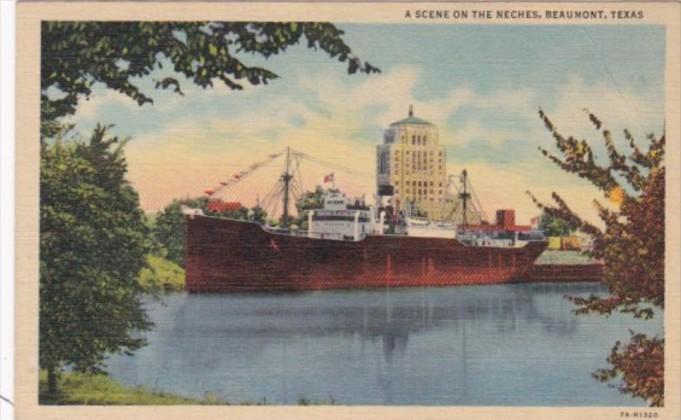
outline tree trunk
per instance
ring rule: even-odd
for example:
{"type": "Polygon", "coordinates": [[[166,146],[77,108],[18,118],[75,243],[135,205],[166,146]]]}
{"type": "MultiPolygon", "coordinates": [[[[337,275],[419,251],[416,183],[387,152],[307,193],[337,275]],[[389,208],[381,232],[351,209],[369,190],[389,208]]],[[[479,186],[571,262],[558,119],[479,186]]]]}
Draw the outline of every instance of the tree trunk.
{"type": "Polygon", "coordinates": [[[47,372],[48,398],[55,398],[58,391],[58,386],[57,382],[58,376],[57,369],[53,367],[47,368],[47,372]]]}

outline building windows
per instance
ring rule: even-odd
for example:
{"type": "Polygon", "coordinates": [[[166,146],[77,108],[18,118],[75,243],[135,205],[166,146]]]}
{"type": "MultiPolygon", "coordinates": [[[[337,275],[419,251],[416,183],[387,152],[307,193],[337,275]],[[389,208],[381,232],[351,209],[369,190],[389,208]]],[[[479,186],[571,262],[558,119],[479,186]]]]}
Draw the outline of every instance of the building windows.
{"type": "Polygon", "coordinates": [[[379,157],[379,173],[384,174],[389,173],[389,162],[388,153],[385,151],[381,151],[379,157]]]}

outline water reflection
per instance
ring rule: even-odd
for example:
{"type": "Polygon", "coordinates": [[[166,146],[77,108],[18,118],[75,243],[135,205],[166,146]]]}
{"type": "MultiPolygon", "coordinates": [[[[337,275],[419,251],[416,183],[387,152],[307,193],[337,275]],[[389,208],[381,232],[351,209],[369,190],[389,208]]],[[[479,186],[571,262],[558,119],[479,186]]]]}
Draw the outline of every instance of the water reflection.
{"type": "Polygon", "coordinates": [[[128,384],[155,386],[162,390],[200,396],[209,391],[232,401],[252,401],[265,399],[278,403],[295,403],[298,397],[325,399],[331,397],[343,404],[592,405],[637,404],[592,379],[588,373],[603,365],[606,352],[616,339],[627,338],[627,328],[655,330],[660,322],[644,323],[627,318],[577,317],[571,314],[572,306],[563,296],[606,292],[599,284],[560,284],[317,292],[275,295],[171,295],[163,306],[150,302],[148,307],[157,326],[148,336],[150,344],[131,358],[118,356],[111,359],[111,374],[128,384]]]}

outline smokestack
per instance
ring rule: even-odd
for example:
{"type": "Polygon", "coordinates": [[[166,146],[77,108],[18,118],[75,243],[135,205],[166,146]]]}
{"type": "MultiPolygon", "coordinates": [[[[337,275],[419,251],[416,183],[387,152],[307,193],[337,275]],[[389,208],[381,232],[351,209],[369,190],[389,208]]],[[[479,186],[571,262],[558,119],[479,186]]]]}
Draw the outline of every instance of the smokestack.
{"type": "Polygon", "coordinates": [[[413,116],[413,105],[410,104],[409,107],[408,116],[411,117],[413,116]]]}

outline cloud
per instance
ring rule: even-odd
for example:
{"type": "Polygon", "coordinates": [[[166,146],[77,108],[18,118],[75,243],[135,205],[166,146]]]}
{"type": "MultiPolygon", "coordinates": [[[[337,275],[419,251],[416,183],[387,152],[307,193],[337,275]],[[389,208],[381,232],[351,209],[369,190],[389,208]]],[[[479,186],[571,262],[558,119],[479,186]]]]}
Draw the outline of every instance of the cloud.
{"type": "Polygon", "coordinates": [[[526,133],[519,129],[508,130],[510,129],[501,130],[490,128],[484,125],[484,122],[477,120],[469,120],[462,126],[453,128],[446,130],[445,135],[441,135],[441,142],[447,145],[459,147],[464,146],[483,143],[487,146],[493,146],[487,149],[493,151],[503,145],[508,145],[509,140],[514,139],[523,139],[526,133]]]}
{"type": "MultiPolygon", "coordinates": [[[[347,112],[334,112],[332,117],[285,98],[274,98],[255,113],[242,113],[226,118],[203,120],[188,118],[178,121],[161,132],[138,138],[129,144],[127,154],[130,165],[130,179],[140,192],[143,207],[148,210],[158,210],[173,198],[200,195],[204,189],[214,187],[255,162],[265,159],[270,154],[284,150],[287,146],[333,164],[330,168],[317,162],[308,162],[300,166],[306,188],[311,189],[327,174],[339,167],[354,168],[348,173],[337,173],[336,180],[352,195],[370,194],[375,184],[374,167],[375,145],[354,138],[361,125],[347,112]],[[305,124],[291,124],[290,119],[304,120],[305,124]]],[[[283,170],[283,161],[279,159],[230,190],[224,199],[238,201],[253,206],[257,197],[264,198],[283,170]]]]}
{"type": "MultiPolygon", "coordinates": [[[[543,89],[528,86],[499,88],[482,92],[466,84],[460,84],[433,97],[418,95],[425,82],[423,68],[418,65],[399,65],[371,77],[341,78],[332,73],[302,74],[288,81],[288,90],[271,87],[258,87],[239,92],[219,88],[211,90],[191,89],[185,98],[167,92],[172,101],[157,101],[153,108],[140,108],[129,98],[107,90],[79,108],[79,118],[97,117],[113,105],[122,105],[134,116],[143,111],[145,119],[165,119],[160,127],[137,135],[127,148],[131,180],[140,192],[142,206],[147,210],[158,210],[174,198],[198,195],[269,155],[289,146],[333,165],[305,162],[300,168],[307,189],[313,188],[329,172],[336,172],[336,182],[350,195],[372,195],[375,188],[375,148],[382,140],[382,128],[406,115],[408,104],[414,104],[417,115],[439,125],[441,142],[448,148],[450,175],[466,167],[490,217],[496,208],[516,208],[518,221],[525,224],[538,211],[524,192],[530,190],[546,203],[553,191],[559,192],[577,212],[593,222],[598,220],[591,200],[603,196],[585,180],[562,171],[537,151],[537,146],[553,148],[553,140],[537,116],[537,110],[541,105],[563,133],[587,138],[599,145],[600,135],[592,127],[582,109],[587,108],[596,113],[613,131],[628,127],[635,132],[657,131],[663,122],[661,100],[601,82],[595,84],[573,75],[564,85],[543,89]]],[[[280,159],[245,180],[223,197],[252,206],[257,198],[264,199],[283,170],[280,159]]]]}
{"type": "Polygon", "coordinates": [[[71,117],[73,121],[77,123],[84,120],[93,120],[101,117],[105,108],[109,108],[113,106],[119,106],[131,111],[139,108],[138,104],[129,97],[123,94],[103,86],[95,86],[89,99],[84,98],[80,98],[75,115],[71,117]]]}
{"type": "Polygon", "coordinates": [[[582,78],[574,75],[569,78],[567,83],[559,88],[556,95],[558,100],[555,106],[545,108],[548,115],[563,134],[569,134],[589,139],[600,140],[599,136],[589,121],[584,109],[588,110],[598,116],[604,126],[609,129],[618,137],[626,127],[635,135],[642,140],[647,133],[654,132],[660,133],[664,123],[664,99],[634,92],[617,86],[612,83],[588,83],[582,78]]]}
{"type": "Polygon", "coordinates": [[[408,105],[414,105],[417,114],[439,125],[443,125],[449,116],[454,113],[461,107],[471,102],[474,97],[472,90],[465,85],[452,90],[440,97],[428,100],[417,99],[415,95],[418,91],[417,87],[422,81],[423,71],[421,67],[416,65],[399,65],[383,74],[366,78],[362,82],[355,84],[348,80],[340,80],[332,74],[323,74],[312,77],[300,77],[299,81],[302,87],[316,93],[323,106],[334,110],[342,109],[346,110],[353,109],[358,113],[369,107],[375,107],[379,109],[369,120],[380,127],[385,127],[406,115],[408,105]]]}

